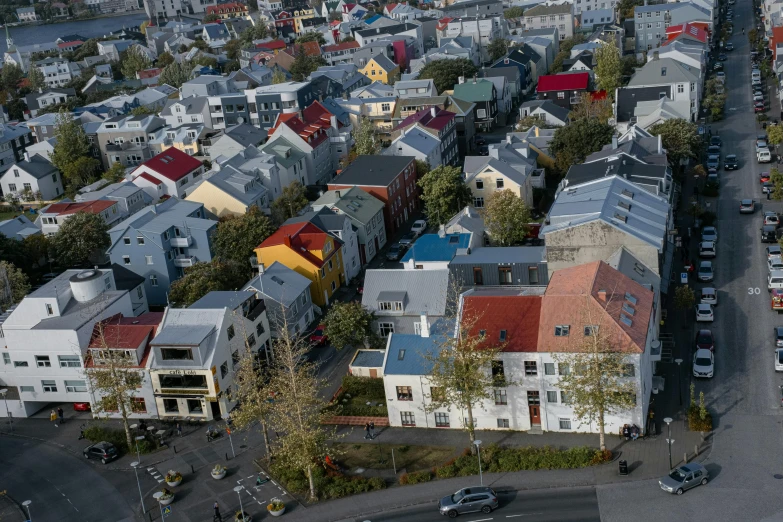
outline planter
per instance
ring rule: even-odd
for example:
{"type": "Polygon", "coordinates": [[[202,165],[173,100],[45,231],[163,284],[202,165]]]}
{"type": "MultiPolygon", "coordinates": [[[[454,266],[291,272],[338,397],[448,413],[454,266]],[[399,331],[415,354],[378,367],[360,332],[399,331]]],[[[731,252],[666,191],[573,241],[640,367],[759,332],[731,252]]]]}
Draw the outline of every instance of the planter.
{"type": "Polygon", "coordinates": [[[281,509],[276,511],[268,510],[268,512],[271,516],[276,517],[278,517],[282,515],[285,511],[285,507],[284,507],[281,509]]]}
{"type": "Polygon", "coordinates": [[[175,487],[181,484],[182,480],[181,478],[178,480],[169,482],[169,481],[166,482],[168,486],[173,487],[175,487]]]}
{"type": "Polygon", "coordinates": [[[234,522],[252,522],[252,517],[246,512],[244,512],[244,521],[243,518],[243,514],[237,513],[234,518],[234,522]]]}
{"type": "Polygon", "coordinates": [[[158,499],[160,505],[165,506],[171,504],[174,500],[174,496],[171,496],[171,497],[164,499],[162,498],[158,499]]]}
{"type": "Polygon", "coordinates": [[[220,473],[214,473],[214,470],[211,474],[212,478],[216,480],[220,480],[224,478],[225,477],[227,472],[225,470],[220,473]]]}

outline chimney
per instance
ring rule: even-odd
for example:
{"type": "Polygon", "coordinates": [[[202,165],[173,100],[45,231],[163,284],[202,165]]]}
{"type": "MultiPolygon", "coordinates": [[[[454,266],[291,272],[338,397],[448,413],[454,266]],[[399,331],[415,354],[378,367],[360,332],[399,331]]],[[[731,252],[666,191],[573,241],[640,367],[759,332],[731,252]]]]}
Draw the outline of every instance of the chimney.
{"type": "Polygon", "coordinates": [[[432,117],[434,118],[437,116],[437,112],[436,107],[434,107],[434,106],[430,108],[430,112],[432,117]]]}
{"type": "Polygon", "coordinates": [[[336,116],[332,115],[330,118],[331,127],[336,130],[338,129],[337,119],[336,116]]]}
{"type": "Polygon", "coordinates": [[[458,79],[458,84],[464,84],[465,82],[465,77],[463,76],[459,76],[458,79]]]}
{"type": "Polygon", "coordinates": [[[404,128],[402,129],[401,129],[400,133],[400,137],[404,137],[406,134],[406,129],[404,128]]]}
{"type": "Polygon", "coordinates": [[[606,302],[607,295],[606,290],[599,290],[598,293],[598,297],[602,302],[606,302]]]}
{"type": "Polygon", "coordinates": [[[653,54],[653,60],[659,60],[659,51],[655,51],[653,54]]]}
{"type": "Polygon", "coordinates": [[[421,313],[420,334],[422,338],[426,338],[430,337],[429,325],[428,320],[428,316],[426,312],[421,313]]]}
{"type": "Polygon", "coordinates": [[[445,238],[446,234],[445,227],[445,225],[441,224],[439,228],[438,234],[439,238],[445,238]]]}
{"type": "Polygon", "coordinates": [[[615,133],[612,137],[612,149],[617,149],[618,145],[618,138],[616,134],[615,133]]]}
{"type": "Polygon", "coordinates": [[[285,235],[284,238],[284,244],[289,247],[291,247],[291,236],[289,235],[285,235]]]}
{"type": "Polygon", "coordinates": [[[345,100],[349,100],[350,98],[350,93],[348,91],[344,91],[342,95],[342,98],[345,100]]]}
{"type": "Polygon", "coordinates": [[[538,137],[539,137],[539,128],[537,125],[535,128],[535,136],[538,137]]]}
{"type": "Polygon", "coordinates": [[[30,161],[30,157],[28,152],[26,150],[24,153],[24,160],[28,162],[30,161]]]}
{"type": "Polygon", "coordinates": [[[265,271],[265,268],[263,263],[259,263],[258,265],[259,275],[263,275],[265,271]]]}
{"type": "Polygon", "coordinates": [[[509,134],[507,134],[506,137],[506,143],[509,145],[513,144],[512,143],[512,136],[509,134]]]}

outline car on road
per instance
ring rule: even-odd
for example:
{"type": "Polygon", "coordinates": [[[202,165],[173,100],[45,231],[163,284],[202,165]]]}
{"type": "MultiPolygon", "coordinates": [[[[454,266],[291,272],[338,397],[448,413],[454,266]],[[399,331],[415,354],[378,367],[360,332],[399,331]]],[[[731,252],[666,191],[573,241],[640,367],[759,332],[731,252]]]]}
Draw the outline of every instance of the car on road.
{"type": "Polygon", "coordinates": [[[403,237],[399,240],[399,244],[408,247],[413,244],[417,237],[417,234],[413,232],[409,232],[402,236],[403,237]]]}
{"type": "Polygon", "coordinates": [[[756,101],[758,102],[754,102],[754,112],[758,113],[760,112],[764,112],[765,110],[765,106],[764,102],[760,102],[756,101]]]}
{"type": "Polygon", "coordinates": [[[706,287],[701,289],[700,303],[713,305],[713,307],[718,305],[718,301],[717,289],[710,287],[706,287]]]}
{"type": "Polygon", "coordinates": [[[736,154],[728,154],[724,159],[724,170],[734,170],[738,169],[738,160],[736,154]]]}
{"type": "Polygon", "coordinates": [[[709,173],[714,173],[719,170],[720,162],[720,157],[717,155],[710,155],[707,160],[707,169],[709,173]]]}
{"type": "Polygon", "coordinates": [[[717,229],[713,226],[706,226],[702,228],[701,237],[702,241],[708,241],[717,242],[718,236],[717,229]]]}
{"type": "Polygon", "coordinates": [[[761,242],[764,243],[777,243],[776,227],[773,225],[765,225],[760,228],[761,242]]]}
{"type": "Polygon", "coordinates": [[[91,411],[91,406],[89,402],[77,402],[73,404],[73,410],[76,411],[88,412],[91,411]]]}
{"type": "Polygon", "coordinates": [[[386,254],[386,259],[390,261],[394,261],[396,262],[401,260],[405,253],[406,249],[404,246],[397,243],[394,243],[389,249],[386,254]]]}
{"type": "Polygon", "coordinates": [[[757,90],[754,90],[753,94],[754,98],[756,96],[762,96],[763,98],[763,93],[760,89],[756,89],[757,90]]]}
{"type": "Polygon", "coordinates": [[[771,181],[767,181],[762,183],[762,187],[761,188],[762,194],[770,194],[774,191],[774,185],[771,181]]]}
{"type": "Polygon", "coordinates": [[[759,102],[763,103],[764,102],[764,98],[763,95],[754,95],[753,100],[755,102],[759,102]]]}
{"type": "Polygon", "coordinates": [[[728,42],[725,46],[725,50],[729,51],[733,51],[734,50],[734,46],[732,42],[728,42]]]}
{"type": "Polygon", "coordinates": [[[774,256],[767,259],[768,269],[770,272],[774,270],[783,270],[783,258],[780,256],[774,256]]]}
{"type": "Polygon", "coordinates": [[[740,202],[739,212],[742,214],[750,214],[754,213],[755,209],[755,201],[751,199],[745,199],[740,202]]]}
{"type": "Polygon", "coordinates": [[[725,73],[726,72],[720,71],[716,73],[716,78],[721,82],[725,82],[725,73]]]}
{"type": "Polygon", "coordinates": [[[783,348],[777,348],[775,351],[775,356],[774,367],[776,372],[780,372],[783,371],[783,348]]]}
{"type": "Polygon", "coordinates": [[[761,135],[759,136],[758,136],[755,143],[757,152],[762,149],[768,149],[768,145],[766,139],[766,135],[761,135]]]}
{"type": "Polygon", "coordinates": [[[483,136],[479,135],[475,135],[474,138],[474,143],[477,145],[486,145],[486,140],[483,136]]]}
{"type": "Polygon", "coordinates": [[[764,212],[764,225],[775,225],[776,227],[780,227],[780,219],[777,213],[769,211],[764,212]]]}
{"type": "Polygon", "coordinates": [[[763,172],[759,175],[759,179],[760,183],[770,182],[770,173],[768,172],[763,172]]]}
{"type": "Polygon", "coordinates": [[[696,312],[696,322],[714,322],[714,316],[713,309],[712,305],[704,303],[700,303],[695,306],[696,312]]]}
{"type": "Polygon", "coordinates": [[[694,355],[693,362],[693,376],[699,378],[712,378],[714,374],[714,355],[712,351],[705,349],[697,349],[694,355]]]}
{"type": "Polygon", "coordinates": [[[716,71],[721,71],[723,68],[723,63],[719,62],[716,62],[713,66],[713,70],[716,71]]]}
{"type": "Polygon", "coordinates": [[[721,146],[718,144],[710,144],[712,145],[708,146],[707,152],[708,156],[710,156],[714,155],[719,156],[721,151],[721,146]]]}
{"type": "Polygon", "coordinates": [[[713,333],[708,329],[700,329],[697,333],[695,342],[696,350],[703,349],[709,350],[714,352],[715,348],[715,341],[713,333]]]}
{"type": "Polygon", "coordinates": [[[478,155],[481,156],[488,156],[489,154],[488,146],[486,145],[480,145],[478,149],[478,155]]]}
{"type": "Polygon", "coordinates": [[[768,258],[775,256],[782,256],[783,254],[783,249],[778,245],[774,245],[766,247],[766,251],[767,257],[768,258]]]}
{"type": "Polygon", "coordinates": [[[410,230],[418,236],[425,232],[427,227],[427,221],[422,219],[420,220],[415,220],[410,230]]]}
{"type": "Polygon", "coordinates": [[[775,346],[783,348],[783,326],[779,326],[774,328],[774,330],[775,346]]]}
{"type": "Polygon", "coordinates": [[[446,515],[450,518],[455,518],[460,514],[479,512],[488,514],[498,507],[498,497],[494,490],[488,487],[479,486],[477,487],[464,488],[452,494],[441,499],[438,504],[439,511],[442,515],[446,515]]]}
{"type": "Polygon", "coordinates": [[[714,277],[713,265],[711,261],[701,261],[698,271],[698,279],[703,282],[709,282],[713,281],[714,277]]]}
{"type": "Polygon", "coordinates": [[[699,247],[699,257],[706,258],[713,258],[716,256],[716,252],[715,243],[711,241],[703,241],[705,242],[700,242],[699,247]]]}
{"type": "Polygon", "coordinates": [[[102,463],[105,464],[119,457],[119,453],[116,447],[111,443],[104,441],[102,441],[89,446],[83,450],[83,454],[86,459],[90,459],[93,458],[101,460],[102,463]]]}
{"type": "Polygon", "coordinates": [[[761,80],[757,78],[754,78],[751,83],[752,86],[754,87],[761,86],[762,84],[761,80]]]}
{"type": "Polygon", "coordinates": [[[699,485],[707,485],[709,478],[709,474],[706,468],[700,464],[692,462],[672,470],[666,477],[659,480],[659,485],[664,491],[675,494],[680,495],[685,491],[699,485]]]}
{"type": "Polygon", "coordinates": [[[325,324],[319,324],[317,328],[313,332],[310,336],[310,343],[317,346],[321,346],[325,345],[328,341],[328,337],[325,332],[325,324]]]}
{"type": "Polygon", "coordinates": [[[723,62],[727,60],[727,55],[725,54],[721,54],[718,56],[718,60],[721,62],[723,62]]]}

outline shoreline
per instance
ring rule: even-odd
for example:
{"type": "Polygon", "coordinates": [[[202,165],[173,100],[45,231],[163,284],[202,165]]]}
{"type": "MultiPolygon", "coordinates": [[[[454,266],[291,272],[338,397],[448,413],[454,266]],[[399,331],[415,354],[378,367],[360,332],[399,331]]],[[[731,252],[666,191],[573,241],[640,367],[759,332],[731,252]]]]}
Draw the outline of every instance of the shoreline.
{"type": "Polygon", "coordinates": [[[64,23],[72,23],[110,18],[139,15],[147,15],[144,9],[133,10],[120,13],[116,13],[102,14],[85,18],[68,18],[50,21],[41,21],[21,23],[4,24],[10,29],[33,27],[39,27],[48,25],[52,25],[64,23]]]}

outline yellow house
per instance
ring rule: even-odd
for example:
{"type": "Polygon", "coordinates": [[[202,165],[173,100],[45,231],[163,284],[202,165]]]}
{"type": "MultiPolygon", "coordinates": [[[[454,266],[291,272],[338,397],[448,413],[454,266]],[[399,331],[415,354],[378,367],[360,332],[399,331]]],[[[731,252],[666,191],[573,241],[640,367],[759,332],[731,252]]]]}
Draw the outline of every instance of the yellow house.
{"type": "Polygon", "coordinates": [[[255,249],[259,264],[270,266],[273,262],[278,262],[299,273],[312,281],[311,296],[314,303],[320,306],[328,305],[336,290],[341,286],[343,272],[342,243],[310,222],[282,225],[276,232],[255,249]]]}
{"type": "Polygon", "coordinates": [[[400,71],[399,66],[393,62],[383,54],[379,54],[370,58],[364,67],[359,69],[359,72],[365,75],[372,81],[379,81],[388,85],[393,85],[400,77],[400,71]]]}
{"type": "Polygon", "coordinates": [[[525,174],[512,167],[509,163],[491,156],[475,157],[465,164],[465,172],[466,182],[474,197],[473,206],[478,209],[483,208],[491,195],[496,191],[505,190],[511,190],[531,208],[533,203],[533,197],[532,177],[530,173],[525,174]]]}
{"type": "Polygon", "coordinates": [[[252,208],[262,209],[268,207],[268,191],[262,184],[260,178],[247,175],[230,167],[226,167],[202,181],[187,195],[186,200],[204,204],[205,209],[217,217],[222,217],[230,215],[244,215],[252,208]]]}
{"type": "Polygon", "coordinates": [[[315,17],[315,9],[307,5],[302,5],[297,7],[290,11],[293,15],[295,24],[295,30],[298,35],[304,32],[304,27],[301,21],[315,17]]]}

